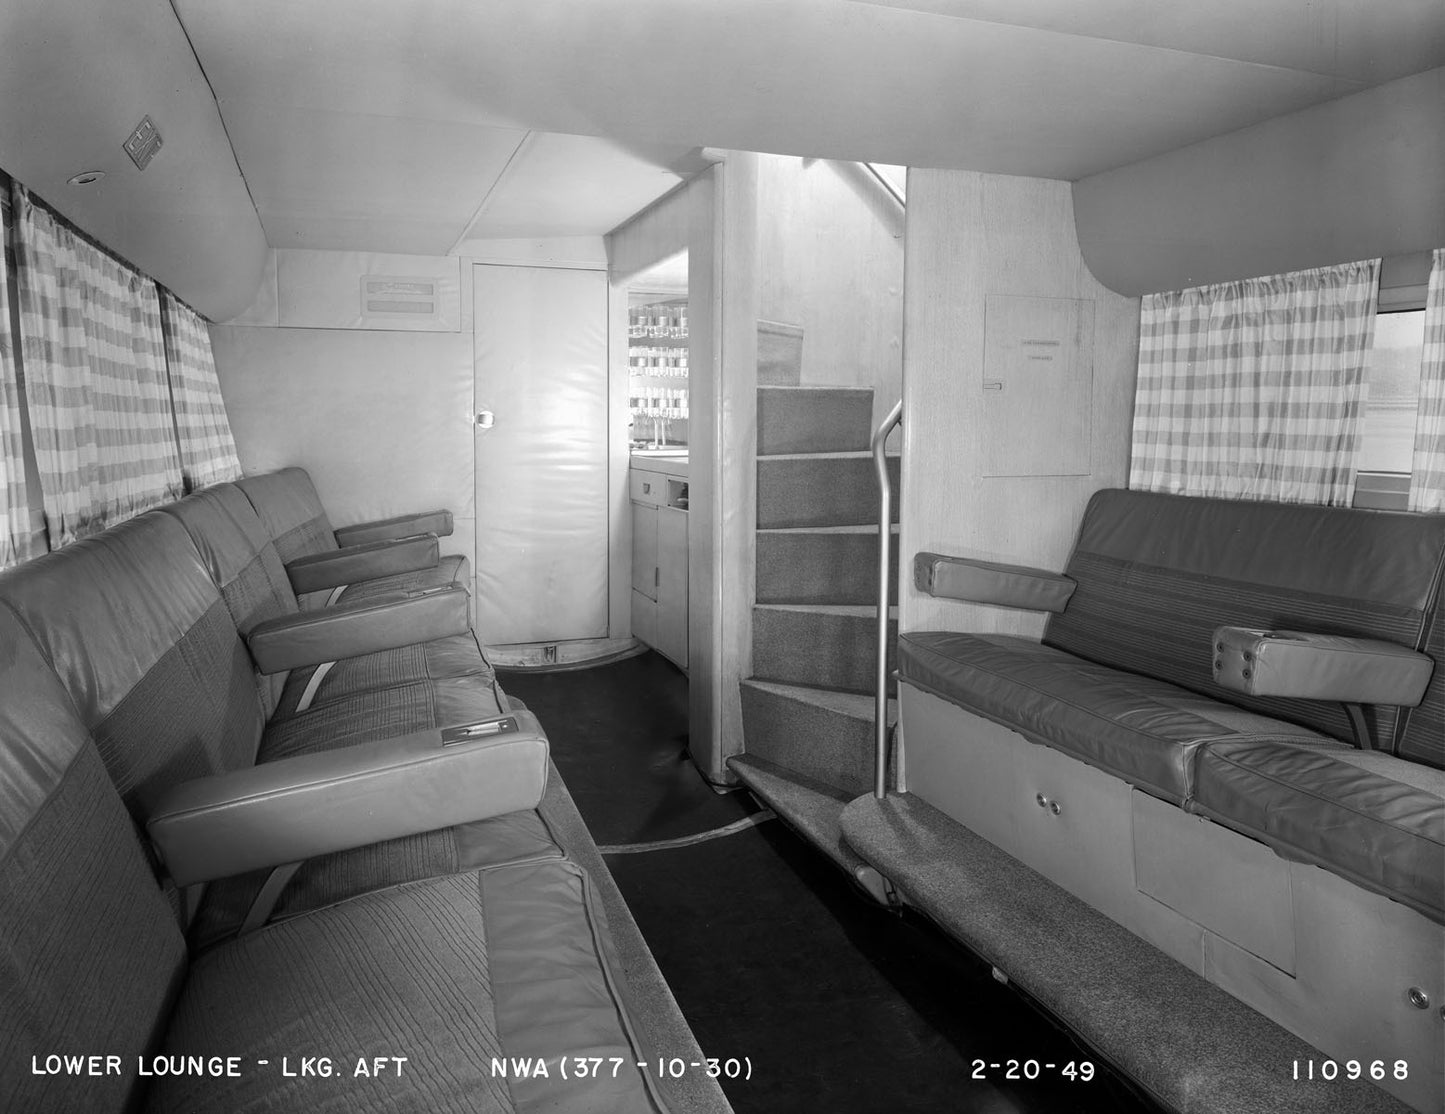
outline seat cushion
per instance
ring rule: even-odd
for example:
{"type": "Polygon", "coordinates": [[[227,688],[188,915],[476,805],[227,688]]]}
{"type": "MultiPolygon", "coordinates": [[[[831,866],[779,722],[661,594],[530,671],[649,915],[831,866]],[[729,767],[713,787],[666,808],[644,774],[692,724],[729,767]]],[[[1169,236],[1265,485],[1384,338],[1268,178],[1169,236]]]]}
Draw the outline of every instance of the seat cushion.
{"type": "MultiPolygon", "coordinates": [[[[323,678],[314,695],[311,709],[372,690],[418,683],[467,678],[496,699],[494,671],[482,653],[474,635],[469,633],[341,660],[323,678]]],[[[291,670],[272,722],[293,716],[315,667],[291,670]]]]}
{"type": "MultiPolygon", "coordinates": [[[[271,914],[272,921],[289,918],[396,885],[502,865],[561,858],[565,855],[539,811],[528,810],[322,856],[305,862],[288,883],[271,914]]],[[[188,935],[193,949],[200,952],[235,936],[271,871],[262,870],[210,883],[188,935]]]]}
{"type": "Polygon", "coordinates": [[[485,676],[417,680],[348,694],[283,719],[273,719],[267,726],[259,748],[258,761],[264,762],[301,754],[307,754],[490,718],[505,712],[502,694],[485,676]]]}
{"type": "Polygon", "coordinates": [[[1220,739],[1263,739],[1337,751],[1345,745],[1314,731],[1229,705],[1164,682],[1117,670],[1023,638],[943,632],[916,632],[899,636],[898,664],[900,679],[1117,776],[1154,795],[1180,804],[1192,797],[1195,753],[1203,744],[1220,739]]]}
{"type": "Polygon", "coordinates": [[[1445,923],[1445,773],[1376,752],[1320,752],[1256,738],[1211,743],[1198,757],[1193,810],[1267,844],[1286,858],[1318,865],[1421,912],[1437,922],[1445,923]]]}
{"type": "Polygon", "coordinates": [[[195,961],[163,1044],[164,1055],[239,1056],[242,1070],[237,1077],[160,1077],[151,1082],[148,1111],[320,1110],[547,1111],[566,1114],[595,1110],[654,1111],[660,1109],[648,1079],[635,1065],[642,1056],[615,988],[612,961],[601,938],[586,876],[570,861],[554,859],[432,879],[369,894],[275,924],[211,950],[195,961]],[[281,1056],[295,1073],[300,1055],[331,1056],[335,1076],[322,1079],[283,1075],[281,1056]],[[605,1057],[601,1078],[562,1077],[561,1054],[605,1057]],[[546,1057],[548,1073],[527,1080],[493,1066],[514,1057],[546,1057]],[[356,1077],[357,1062],[378,1057],[406,1057],[399,1071],[389,1058],[379,1078],[356,1077]],[[613,1077],[612,1057],[622,1061],[613,1077]]]}

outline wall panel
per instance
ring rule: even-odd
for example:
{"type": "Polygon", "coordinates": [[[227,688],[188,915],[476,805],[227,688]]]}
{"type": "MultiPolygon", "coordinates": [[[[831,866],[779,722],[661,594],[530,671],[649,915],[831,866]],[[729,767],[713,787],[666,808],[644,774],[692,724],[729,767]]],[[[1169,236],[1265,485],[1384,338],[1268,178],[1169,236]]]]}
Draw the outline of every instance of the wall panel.
{"type": "Polygon", "coordinates": [[[875,425],[899,398],[902,372],[903,212],[861,166],[765,154],[758,158],[758,255],[759,317],[804,327],[802,382],[808,384],[875,387],[875,425]]]}
{"type": "Polygon", "coordinates": [[[335,527],[416,510],[448,507],[456,518],[454,535],[442,540],[443,551],[474,557],[474,522],[472,404],[472,337],[462,333],[416,333],[221,326],[210,329],[222,391],[244,471],[251,474],[297,464],[309,470],[335,527]]]}
{"type": "MultiPolygon", "coordinates": [[[[902,630],[948,629],[1036,634],[1042,631],[1041,615],[929,598],[911,586],[911,559],[918,550],[928,550],[1059,569],[1064,563],[1087,498],[1096,489],[1125,483],[1137,350],[1138,301],[1109,293],[1088,272],[1077,246],[1069,183],[966,172],[910,170],[907,222],[900,609],[902,630]],[[1090,300],[1093,304],[1092,383],[1087,407],[1071,419],[1087,425],[1087,475],[989,476],[982,367],[987,343],[987,305],[990,298],[1090,300]]],[[[1054,448],[1040,440],[1032,450],[1045,471],[1054,448]]],[[[1042,411],[1060,404],[1045,395],[1033,403],[1042,411]]]]}

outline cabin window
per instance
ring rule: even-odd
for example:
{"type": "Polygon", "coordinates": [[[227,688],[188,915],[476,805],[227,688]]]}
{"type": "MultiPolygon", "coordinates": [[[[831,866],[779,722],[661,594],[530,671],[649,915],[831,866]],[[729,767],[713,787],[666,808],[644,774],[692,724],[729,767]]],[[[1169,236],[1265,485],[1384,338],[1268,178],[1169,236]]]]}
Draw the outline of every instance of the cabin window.
{"type": "Polygon", "coordinates": [[[1412,470],[1426,313],[1422,308],[1379,313],[1376,322],[1374,342],[1366,372],[1367,398],[1362,428],[1353,503],[1358,508],[1406,510],[1412,470]]]}

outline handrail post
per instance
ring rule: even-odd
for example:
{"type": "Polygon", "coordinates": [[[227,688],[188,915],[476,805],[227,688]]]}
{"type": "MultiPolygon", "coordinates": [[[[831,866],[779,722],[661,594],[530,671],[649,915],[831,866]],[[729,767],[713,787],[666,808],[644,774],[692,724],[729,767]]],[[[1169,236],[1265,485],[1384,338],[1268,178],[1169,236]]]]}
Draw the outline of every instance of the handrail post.
{"type": "Polygon", "coordinates": [[[889,412],[872,437],[871,448],[879,491],[880,516],[879,525],[877,650],[874,721],[875,769],[875,797],[881,800],[886,797],[888,760],[887,732],[887,663],[889,607],[892,492],[887,470],[885,444],[893,428],[901,422],[903,404],[901,398],[889,412]]]}

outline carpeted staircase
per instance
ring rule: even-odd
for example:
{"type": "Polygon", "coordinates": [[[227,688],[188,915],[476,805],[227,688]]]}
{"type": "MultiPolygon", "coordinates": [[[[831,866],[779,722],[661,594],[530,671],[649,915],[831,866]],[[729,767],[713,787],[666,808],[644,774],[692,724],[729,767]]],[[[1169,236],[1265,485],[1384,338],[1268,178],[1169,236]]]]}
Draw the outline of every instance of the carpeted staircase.
{"type": "MultiPolygon", "coordinates": [[[[882,880],[842,839],[839,819],[847,802],[871,791],[873,776],[873,697],[876,626],[878,498],[869,447],[873,406],[872,389],[767,384],[758,389],[757,528],[756,604],[753,610],[753,675],[741,684],[746,751],[728,764],[749,789],[881,900],[882,880]]],[[[899,458],[889,457],[896,521],[899,458]]],[[[891,646],[896,635],[896,610],[890,606],[891,646]]]]}

